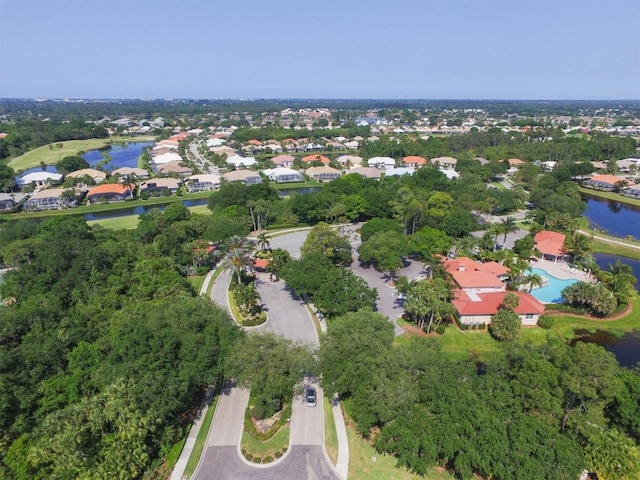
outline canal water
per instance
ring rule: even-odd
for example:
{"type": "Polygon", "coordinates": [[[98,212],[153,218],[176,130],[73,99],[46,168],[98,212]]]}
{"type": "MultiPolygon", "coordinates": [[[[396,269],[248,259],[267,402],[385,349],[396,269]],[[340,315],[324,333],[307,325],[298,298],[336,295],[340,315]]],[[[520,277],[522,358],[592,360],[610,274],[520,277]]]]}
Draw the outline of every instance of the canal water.
{"type": "MultiPolygon", "coordinates": [[[[154,209],[164,210],[167,206],[174,202],[168,202],[162,204],[144,205],[133,207],[125,207],[114,210],[99,212],[88,213],[84,215],[85,220],[101,220],[125,216],[138,215],[149,212],[154,209]]],[[[183,200],[182,204],[188,207],[204,205],[208,205],[209,198],[201,198],[199,199],[193,199],[183,200]]]]}

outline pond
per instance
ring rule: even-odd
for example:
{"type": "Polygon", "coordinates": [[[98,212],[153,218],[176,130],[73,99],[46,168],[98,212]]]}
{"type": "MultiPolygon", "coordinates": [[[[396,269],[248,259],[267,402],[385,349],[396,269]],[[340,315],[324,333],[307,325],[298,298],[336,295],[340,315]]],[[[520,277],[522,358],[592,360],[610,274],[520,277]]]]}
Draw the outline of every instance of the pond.
{"type": "Polygon", "coordinates": [[[105,153],[110,157],[110,162],[102,164],[102,170],[108,172],[123,167],[129,167],[133,168],[137,167],[138,159],[142,154],[144,149],[153,145],[153,142],[131,142],[124,145],[112,145],[110,148],[101,150],[90,150],[81,156],[94,168],[99,164],[106,161],[105,153]]]}
{"type": "Polygon", "coordinates": [[[630,236],[640,240],[640,208],[615,201],[596,198],[584,195],[587,204],[584,216],[588,220],[591,227],[618,237],[624,238],[630,236]]]}
{"type": "Polygon", "coordinates": [[[591,333],[586,330],[579,329],[574,331],[575,336],[569,343],[574,346],[577,342],[594,343],[603,347],[608,351],[613,353],[621,366],[631,367],[640,362],[640,332],[633,332],[625,334],[621,337],[617,337],[608,332],[600,330],[591,333]]]}
{"type": "MultiPolygon", "coordinates": [[[[594,258],[599,267],[604,270],[607,270],[609,265],[615,264],[618,260],[622,263],[629,265],[632,269],[636,278],[640,281],[640,260],[636,260],[624,257],[614,255],[606,254],[593,254],[594,258]]],[[[640,294],[640,282],[635,285],[637,290],[638,290],[640,294]]]]}
{"type": "MultiPolygon", "coordinates": [[[[168,201],[168,203],[148,205],[141,205],[134,207],[128,207],[124,206],[121,208],[99,212],[88,213],[84,215],[85,220],[101,220],[120,217],[124,216],[139,215],[143,213],[146,213],[154,209],[164,210],[167,206],[174,202],[168,201]]],[[[183,200],[182,204],[188,207],[204,205],[208,204],[208,198],[202,198],[198,199],[193,199],[183,200]]]]}
{"type": "Polygon", "coordinates": [[[322,191],[322,187],[301,187],[297,188],[293,188],[283,189],[278,190],[278,195],[280,198],[289,196],[293,193],[301,194],[314,193],[322,191]]]}

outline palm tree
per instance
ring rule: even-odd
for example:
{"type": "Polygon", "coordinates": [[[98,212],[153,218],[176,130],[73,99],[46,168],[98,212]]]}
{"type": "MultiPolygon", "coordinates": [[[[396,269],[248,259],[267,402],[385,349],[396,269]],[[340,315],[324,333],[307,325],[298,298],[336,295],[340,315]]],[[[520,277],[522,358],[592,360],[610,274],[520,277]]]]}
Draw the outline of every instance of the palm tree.
{"type": "Polygon", "coordinates": [[[503,245],[506,241],[507,235],[511,233],[515,233],[518,229],[515,218],[510,216],[506,217],[507,218],[502,219],[499,226],[501,231],[504,235],[503,240],[503,245]]]}
{"type": "Polygon", "coordinates": [[[262,232],[257,236],[258,246],[259,244],[261,250],[263,251],[270,245],[269,238],[266,233],[267,232],[262,232]]]}
{"type": "Polygon", "coordinates": [[[255,245],[252,241],[243,236],[239,235],[234,235],[227,238],[221,243],[220,247],[220,251],[225,252],[223,253],[229,252],[232,250],[239,250],[248,253],[252,251],[255,245]]]}
{"type": "Polygon", "coordinates": [[[583,259],[592,249],[591,238],[576,232],[572,236],[565,238],[564,249],[571,257],[574,264],[579,260],[583,259]]]}
{"type": "Polygon", "coordinates": [[[253,260],[247,252],[241,249],[236,248],[227,252],[222,263],[223,268],[232,272],[232,279],[239,283],[241,278],[242,273],[246,271],[248,267],[253,264],[253,260]]]}
{"type": "Polygon", "coordinates": [[[528,293],[530,294],[533,289],[533,288],[540,287],[543,285],[543,280],[542,278],[539,274],[533,273],[524,278],[524,283],[529,286],[527,294],[528,293]]]}

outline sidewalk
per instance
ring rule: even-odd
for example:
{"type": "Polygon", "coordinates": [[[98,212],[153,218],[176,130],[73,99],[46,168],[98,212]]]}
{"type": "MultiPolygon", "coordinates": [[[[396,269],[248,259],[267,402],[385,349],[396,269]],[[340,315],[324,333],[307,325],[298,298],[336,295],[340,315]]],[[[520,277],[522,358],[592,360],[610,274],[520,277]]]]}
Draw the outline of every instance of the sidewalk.
{"type": "Polygon", "coordinates": [[[341,405],[338,398],[334,397],[331,402],[333,415],[338,439],[338,457],[336,465],[336,470],[341,477],[345,480],[348,478],[349,454],[349,450],[348,439],[344,419],[341,408],[341,405]]]}
{"type": "Polygon", "coordinates": [[[214,388],[210,386],[207,390],[207,392],[199,409],[184,445],[180,456],[173,469],[170,480],[182,480],[184,472],[192,452],[203,421],[208,409],[213,396],[214,388]]]}

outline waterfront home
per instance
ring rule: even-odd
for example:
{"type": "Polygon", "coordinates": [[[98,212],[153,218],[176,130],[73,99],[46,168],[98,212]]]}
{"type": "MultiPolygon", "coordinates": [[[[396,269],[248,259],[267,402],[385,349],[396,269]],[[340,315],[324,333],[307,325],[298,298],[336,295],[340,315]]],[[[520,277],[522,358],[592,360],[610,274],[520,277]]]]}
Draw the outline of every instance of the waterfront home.
{"type": "Polygon", "coordinates": [[[303,182],[304,178],[302,174],[295,170],[288,168],[278,167],[274,169],[266,169],[262,172],[271,180],[275,181],[276,183],[299,182],[303,182]]]}
{"type": "Polygon", "coordinates": [[[168,192],[172,194],[176,192],[180,188],[181,182],[180,180],[173,178],[155,178],[146,181],[140,184],[139,189],[140,194],[146,193],[150,194],[168,192]]]}
{"type": "Polygon", "coordinates": [[[624,177],[617,176],[613,175],[595,175],[583,182],[583,186],[589,188],[602,191],[606,191],[610,192],[615,190],[621,186],[626,186],[628,182],[624,177]]]}
{"type": "Polygon", "coordinates": [[[185,179],[185,184],[187,191],[191,193],[205,191],[213,191],[219,189],[221,181],[220,176],[215,174],[197,174],[189,177],[185,179]]]}
{"type": "Polygon", "coordinates": [[[236,181],[241,182],[247,185],[251,185],[255,184],[262,183],[262,178],[259,173],[251,170],[241,169],[243,170],[236,170],[223,174],[223,178],[227,181],[232,182],[236,181]]]}
{"type": "Polygon", "coordinates": [[[181,176],[188,176],[193,174],[193,169],[184,165],[180,162],[170,162],[156,166],[156,173],[160,175],[169,175],[173,174],[181,176]]]}
{"type": "Polygon", "coordinates": [[[168,152],[158,155],[152,157],[152,162],[157,165],[173,162],[178,162],[182,161],[182,157],[176,152],[168,152]]]}
{"type": "Polygon", "coordinates": [[[565,260],[568,256],[564,250],[565,235],[559,232],[547,231],[540,231],[534,236],[535,245],[535,249],[542,253],[544,259],[550,260],[554,262],[565,260]]]}
{"type": "Polygon", "coordinates": [[[338,178],[342,175],[341,171],[327,166],[319,166],[317,167],[310,167],[305,171],[306,175],[318,181],[323,182],[329,182],[338,178]]]}
{"type": "Polygon", "coordinates": [[[45,189],[35,193],[24,203],[24,210],[28,212],[50,210],[68,208],[76,205],[74,200],[62,194],[66,191],[72,189],[51,188],[53,189],[45,189]]]}
{"type": "Polygon", "coordinates": [[[89,190],[86,197],[89,204],[119,202],[133,199],[133,190],[135,186],[131,184],[103,184],[89,190]]]}
{"type": "Polygon", "coordinates": [[[65,176],[68,178],[70,177],[72,178],[81,179],[84,177],[89,177],[94,184],[98,184],[103,182],[106,179],[107,175],[106,173],[95,169],[89,168],[78,170],[69,173],[65,176]]]}
{"type": "Polygon", "coordinates": [[[27,198],[27,194],[17,193],[18,194],[13,193],[9,194],[5,193],[0,193],[0,211],[10,211],[14,209],[23,202],[24,199],[27,198]]]}
{"type": "Polygon", "coordinates": [[[125,167],[121,167],[111,172],[112,176],[119,176],[119,181],[123,182],[135,179],[145,179],[150,177],[149,173],[147,170],[140,168],[125,167]]]}
{"type": "Polygon", "coordinates": [[[25,175],[16,179],[16,183],[19,187],[23,187],[29,185],[33,185],[37,187],[43,187],[59,183],[64,179],[62,174],[44,171],[37,171],[25,175]]]}
{"type": "Polygon", "coordinates": [[[634,184],[636,185],[631,185],[627,188],[620,193],[624,196],[635,199],[640,199],[640,184],[634,184]]]}

